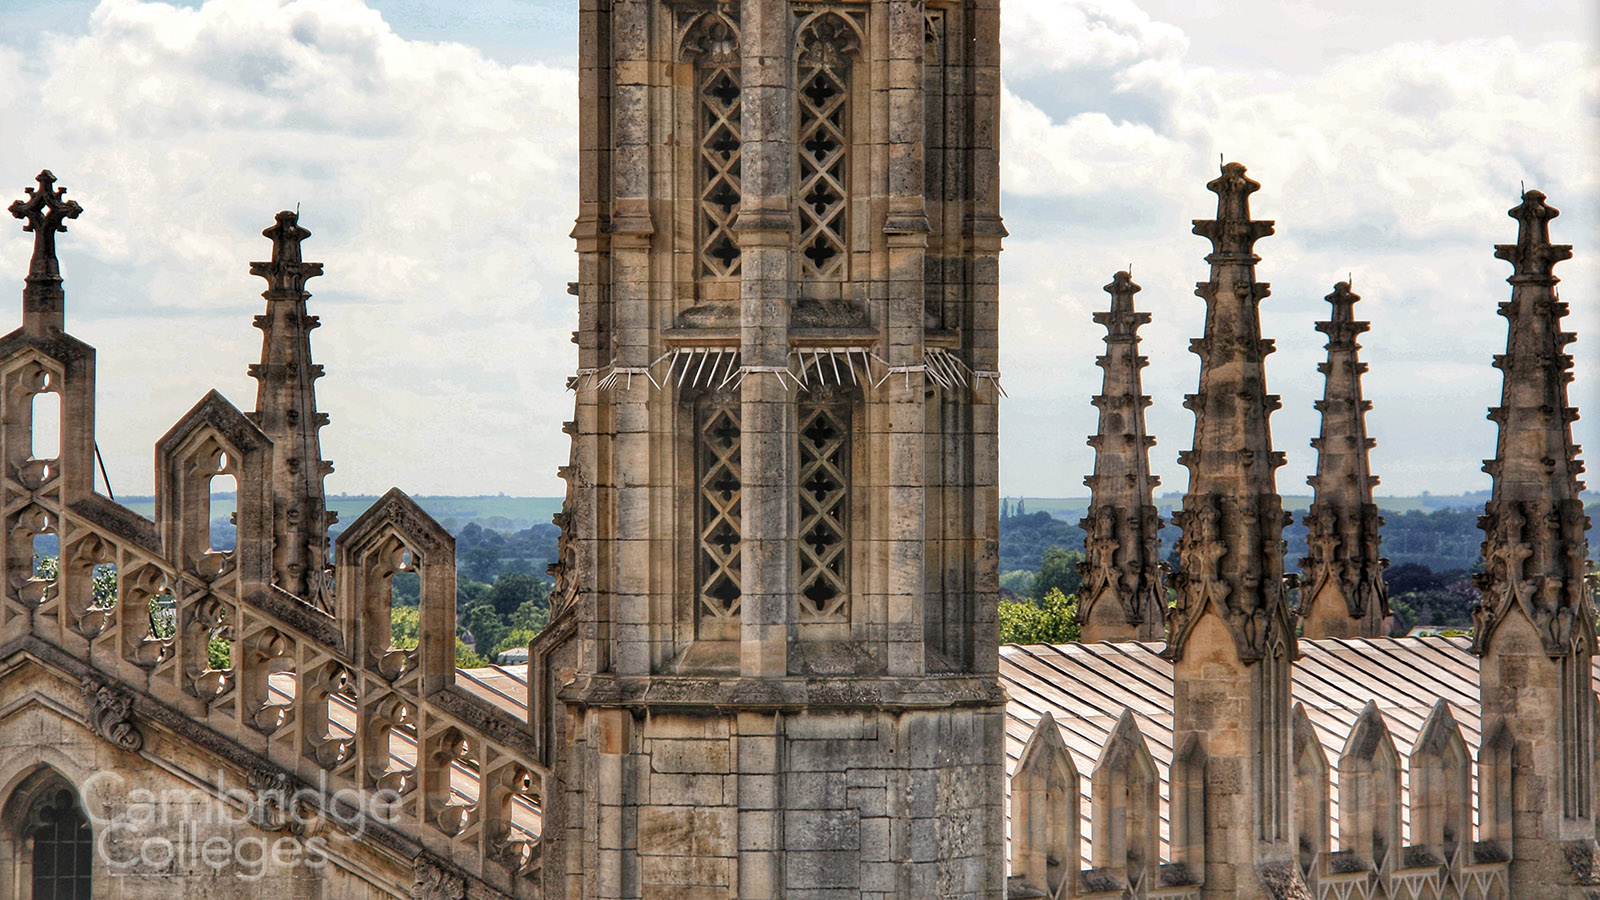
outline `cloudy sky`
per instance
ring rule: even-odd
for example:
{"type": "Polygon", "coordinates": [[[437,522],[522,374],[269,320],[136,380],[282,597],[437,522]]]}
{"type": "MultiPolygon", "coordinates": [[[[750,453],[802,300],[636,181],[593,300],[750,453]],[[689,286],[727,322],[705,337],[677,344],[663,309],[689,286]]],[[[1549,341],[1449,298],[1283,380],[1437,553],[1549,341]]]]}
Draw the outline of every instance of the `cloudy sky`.
{"type": "MultiPolygon", "coordinates": [[[[48,166],[87,211],[60,240],[71,332],[99,348],[99,440],[118,494],[150,492],[153,442],[211,386],[249,409],[255,392],[244,366],[259,355],[260,281],[248,275],[276,210],[300,206],[309,257],[327,264],[311,302],[324,323],[312,340],[328,375],[319,385],[332,492],[557,494],[571,400],[561,385],[574,366],[571,223],[576,211],[576,0],[366,0],[216,0],[181,4],[8,0],[0,6],[0,206],[48,166]]],[[[1351,275],[1373,329],[1363,344],[1380,494],[1452,493],[1489,486],[1478,466],[1495,441],[1483,411],[1499,397],[1491,355],[1503,347],[1507,265],[1492,258],[1492,244],[1512,241],[1519,184],[1543,189],[1562,213],[1553,230],[1577,255],[1558,269],[1579,337],[1573,398],[1589,415],[1577,424],[1579,442],[1600,447],[1600,29],[1590,0],[1371,0],[1226,3],[1216,0],[1004,0],[1003,209],[1011,234],[1003,260],[1002,490],[1009,495],[1083,495],[1101,330],[1090,322],[1112,273],[1131,264],[1155,322],[1144,330],[1154,466],[1170,491],[1185,485],[1174,456],[1191,442],[1193,419],[1180,405],[1199,368],[1186,343],[1201,329],[1205,241],[1189,233],[1189,219],[1211,217],[1218,154],[1243,163],[1263,186],[1253,205],[1279,232],[1257,245],[1274,294],[1263,303],[1263,327],[1281,351],[1269,359],[1269,386],[1285,400],[1274,421],[1284,493],[1305,493],[1323,336],[1313,330],[1333,283],[1351,275]]],[[[0,277],[20,289],[32,240],[14,223],[0,228],[0,277]]]]}

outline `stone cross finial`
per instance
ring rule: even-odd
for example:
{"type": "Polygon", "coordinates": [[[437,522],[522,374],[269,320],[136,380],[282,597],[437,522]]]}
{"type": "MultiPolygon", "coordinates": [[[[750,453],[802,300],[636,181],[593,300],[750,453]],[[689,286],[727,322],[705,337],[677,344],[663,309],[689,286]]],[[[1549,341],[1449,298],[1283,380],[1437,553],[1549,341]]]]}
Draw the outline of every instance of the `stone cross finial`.
{"type": "Polygon", "coordinates": [[[269,286],[268,291],[303,292],[307,280],[322,274],[322,263],[303,262],[300,243],[312,233],[298,224],[298,213],[285,210],[277,214],[275,224],[261,233],[274,242],[271,262],[251,262],[250,274],[265,278],[269,286]]]}
{"type": "Polygon", "coordinates": [[[14,201],[8,209],[15,218],[27,220],[22,229],[35,234],[35,242],[28,280],[60,280],[59,265],[56,257],[54,234],[67,231],[65,220],[77,218],[83,210],[76,201],[62,201],[66,189],[53,187],[57,178],[48,170],[44,170],[37,176],[38,188],[26,188],[29,199],[14,201]]]}
{"type": "Polygon", "coordinates": [[[1572,258],[1571,245],[1552,245],[1549,239],[1549,221],[1559,215],[1559,211],[1545,203],[1546,196],[1536,189],[1522,193],[1522,203],[1507,213],[1520,222],[1517,243],[1513,245],[1496,245],[1495,254],[1496,258],[1508,261],[1515,267],[1515,273],[1507,280],[1511,283],[1555,283],[1559,280],[1553,274],[1554,263],[1572,258]]]}

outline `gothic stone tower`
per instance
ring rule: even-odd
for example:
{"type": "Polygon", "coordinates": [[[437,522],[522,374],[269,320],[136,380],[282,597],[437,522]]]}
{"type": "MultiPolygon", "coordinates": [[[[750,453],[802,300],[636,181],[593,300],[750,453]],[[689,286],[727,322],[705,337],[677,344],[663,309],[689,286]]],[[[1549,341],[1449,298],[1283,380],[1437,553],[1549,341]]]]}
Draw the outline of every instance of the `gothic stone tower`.
{"type": "Polygon", "coordinates": [[[996,406],[998,53],[998,0],[714,0],[585,0],[582,7],[580,277],[576,409],[552,622],[533,648],[529,699],[537,742],[558,783],[545,797],[543,867],[548,895],[578,898],[999,897],[1002,889],[1003,708],[996,677],[996,406]]]}

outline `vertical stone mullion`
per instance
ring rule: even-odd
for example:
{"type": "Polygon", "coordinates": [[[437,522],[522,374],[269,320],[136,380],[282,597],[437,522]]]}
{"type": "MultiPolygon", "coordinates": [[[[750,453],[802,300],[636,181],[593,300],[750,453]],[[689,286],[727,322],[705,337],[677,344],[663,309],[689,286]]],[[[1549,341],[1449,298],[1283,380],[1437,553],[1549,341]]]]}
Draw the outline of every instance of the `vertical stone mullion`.
{"type": "Polygon", "coordinates": [[[782,676],[787,674],[787,644],[791,621],[793,496],[793,411],[789,388],[777,374],[759,369],[784,365],[788,354],[789,311],[794,288],[791,269],[793,224],[792,191],[790,12],[786,0],[744,0],[741,7],[741,68],[744,74],[743,198],[736,226],[741,246],[741,363],[750,370],[742,382],[743,484],[741,503],[744,523],[741,670],[745,676],[782,676]]]}
{"type": "MultiPolygon", "coordinates": [[[[651,185],[649,91],[650,3],[645,0],[614,0],[612,22],[615,80],[612,126],[615,142],[611,258],[616,341],[611,366],[639,369],[651,362],[651,227],[649,193],[651,185]]],[[[650,534],[653,479],[648,379],[636,374],[620,376],[613,393],[615,525],[618,537],[612,568],[615,581],[614,666],[619,674],[647,674],[650,668],[650,604],[653,571],[650,534]]]]}

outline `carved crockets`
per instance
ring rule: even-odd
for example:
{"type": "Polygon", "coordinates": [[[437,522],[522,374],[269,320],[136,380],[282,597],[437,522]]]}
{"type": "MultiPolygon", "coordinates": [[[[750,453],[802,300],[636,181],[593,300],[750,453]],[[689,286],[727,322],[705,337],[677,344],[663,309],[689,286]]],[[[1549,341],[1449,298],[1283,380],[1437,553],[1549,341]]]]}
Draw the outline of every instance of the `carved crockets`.
{"type": "Polygon", "coordinates": [[[1503,373],[1502,401],[1488,412],[1499,427],[1496,455],[1482,466],[1493,478],[1493,490],[1483,518],[1485,571],[1476,578],[1483,598],[1474,611],[1474,646],[1478,653],[1488,653],[1496,632],[1514,608],[1529,618],[1550,657],[1595,653],[1594,609],[1588,573],[1586,532],[1589,522],[1580,499],[1582,463],[1570,431],[1579,411],[1568,403],[1567,385],[1571,380],[1572,357],[1563,350],[1577,335],[1560,329],[1568,308],[1555,290],[1554,263],[1571,258],[1571,246],[1549,243],[1549,220],[1559,215],[1539,191],[1528,191],[1509,215],[1520,222],[1517,244],[1496,246],[1496,257],[1514,265],[1512,300],[1501,304],[1498,312],[1508,320],[1507,351],[1493,361],[1503,373]]]}
{"type": "Polygon", "coordinates": [[[1306,577],[1302,585],[1300,613],[1305,637],[1372,637],[1384,635],[1389,601],[1382,573],[1388,562],[1380,556],[1379,526],[1383,523],[1371,493],[1378,479],[1370,474],[1368,451],[1376,442],[1367,437],[1364,416],[1372,405],[1362,397],[1360,378],[1368,366],[1358,360],[1357,336],[1368,329],[1370,323],[1354,320],[1353,306],[1360,298],[1342,281],[1326,299],[1332,306],[1332,316],[1315,326],[1328,336],[1326,361],[1318,366],[1325,379],[1324,398],[1315,405],[1321,416],[1321,432],[1311,443],[1318,452],[1317,473],[1306,480],[1314,489],[1313,502],[1304,521],[1308,529],[1308,555],[1300,561],[1306,577]]]}
{"type": "Polygon", "coordinates": [[[1177,548],[1181,567],[1170,579],[1179,596],[1168,612],[1169,658],[1182,659],[1191,630],[1208,611],[1219,615],[1233,637],[1239,658],[1247,663],[1271,657],[1293,658],[1295,637],[1290,621],[1284,575],[1282,528],[1289,523],[1275,486],[1275,470],[1286,462],[1283,454],[1272,450],[1268,418],[1281,405],[1278,397],[1265,393],[1264,357],[1273,351],[1273,341],[1260,338],[1259,301],[1269,295],[1268,285],[1254,280],[1254,241],[1273,233],[1273,223],[1249,218],[1248,196],[1260,187],[1232,162],[1207,187],[1218,195],[1217,219],[1194,222],[1194,232],[1212,241],[1211,279],[1198,285],[1195,293],[1207,302],[1205,336],[1191,341],[1191,350],[1201,358],[1199,389],[1183,401],[1196,414],[1195,445],[1178,456],[1191,478],[1181,511],[1173,515],[1183,534],[1177,548]]]}
{"type": "Polygon", "coordinates": [[[1099,430],[1087,440],[1095,450],[1095,472],[1084,480],[1091,490],[1089,515],[1079,523],[1085,532],[1086,560],[1078,566],[1083,575],[1078,613],[1083,640],[1160,640],[1164,633],[1164,567],[1159,555],[1159,530],[1163,524],[1151,499],[1159,478],[1149,472],[1148,450],[1156,441],[1145,432],[1144,410],[1152,401],[1142,393],[1140,374],[1148,359],[1139,355],[1138,327],[1150,321],[1150,314],[1134,311],[1133,297],[1140,289],[1123,270],[1104,289],[1113,297],[1109,312],[1095,312],[1094,321],[1106,327],[1106,352],[1096,360],[1103,370],[1103,389],[1092,401],[1099,411],[1099,430]]]}
{"type": "Polygon", "coordinates": [[[248,373],[259,382],[256,409],[250,418],[272,442],[271,476],[274,510],[273,576],[275,585],[327,612],[333,612],[327,530],[338,516],[326,509],[324,479],[334,468],[321,458],[319,431],[330,419],[316,407],[315,381],[323,375],[322,367],[312,362],[309,333],[319,325],[319,318],[306,313],[306,280],[322,275],[322,263],[303,262],[300,244],[311,232],[298,224],[297,212],[278,212],[275,224],[262,233],[274,243],[270,261],[251,263],[251,273],[267,280],[267,311],[253,322],[264,333],[261,362],[251,366],[248,373]]]}

